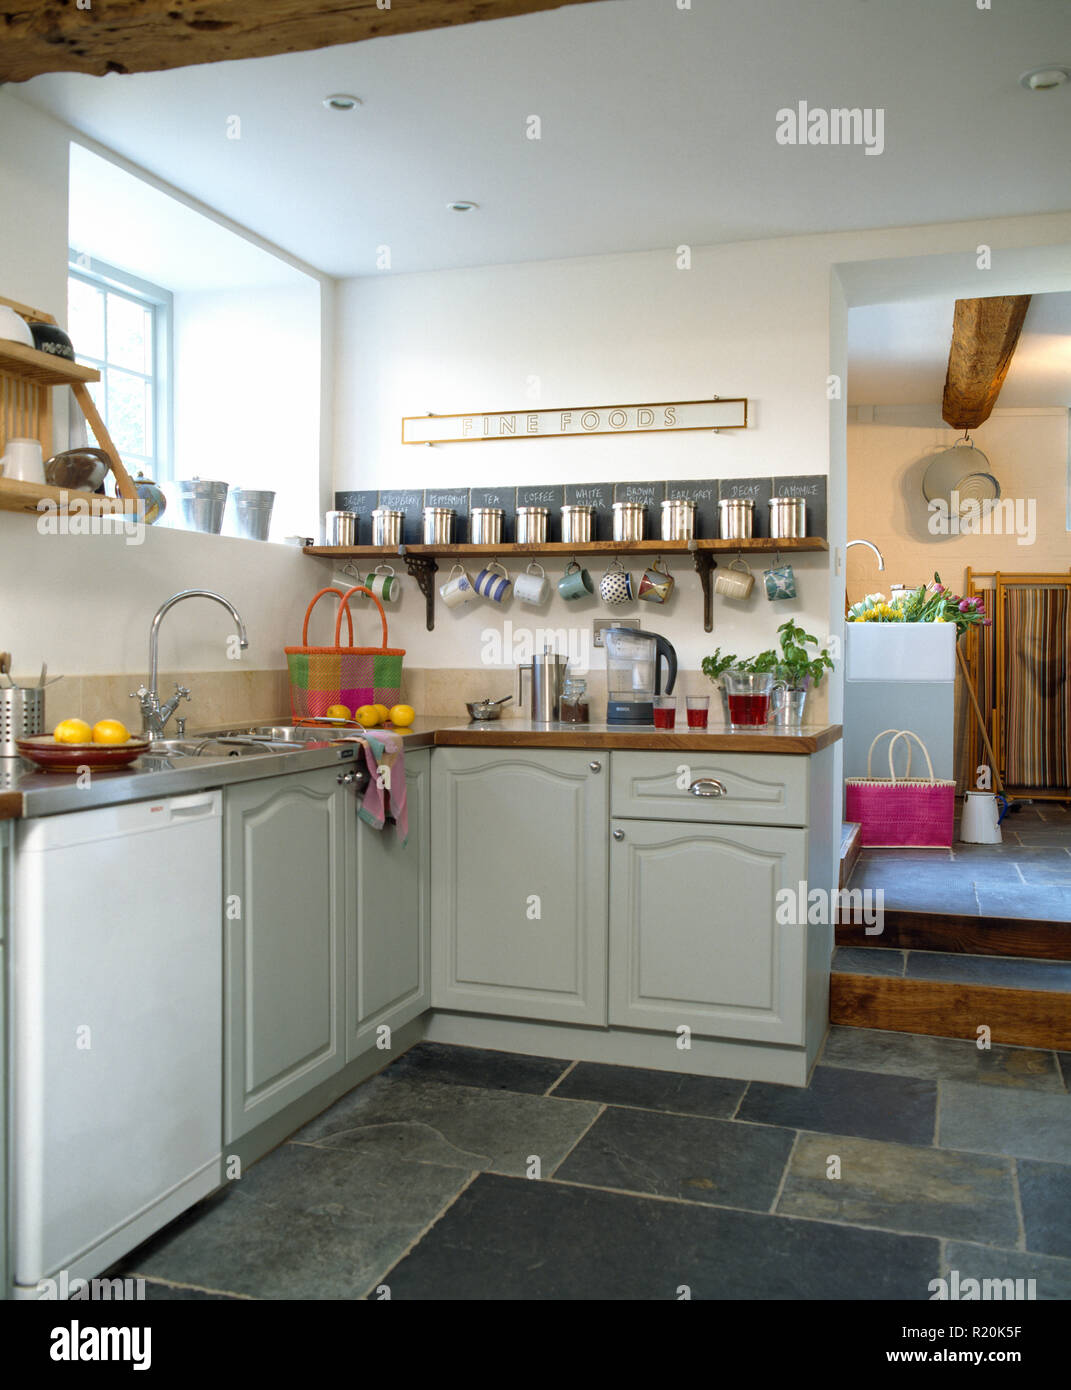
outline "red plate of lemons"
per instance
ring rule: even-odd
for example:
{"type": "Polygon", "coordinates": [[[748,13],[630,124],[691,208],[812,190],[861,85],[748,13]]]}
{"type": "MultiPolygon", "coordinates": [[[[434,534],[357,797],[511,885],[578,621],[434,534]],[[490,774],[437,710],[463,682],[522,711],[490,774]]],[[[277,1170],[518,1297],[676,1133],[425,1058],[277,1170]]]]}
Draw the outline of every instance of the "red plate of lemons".
{"type": "Polygon", "coordinates": [[[19,754],[33,762],[44,771],[66,773],[87,769],[93,772],[113,771],[129,765],[149,748],[149,740],[140,736],[132,736],[119,720],[105,719],[92,726],[82,719],[67,719],[58,724],[52,735],[40,735],[15,740],[19,754]]]}

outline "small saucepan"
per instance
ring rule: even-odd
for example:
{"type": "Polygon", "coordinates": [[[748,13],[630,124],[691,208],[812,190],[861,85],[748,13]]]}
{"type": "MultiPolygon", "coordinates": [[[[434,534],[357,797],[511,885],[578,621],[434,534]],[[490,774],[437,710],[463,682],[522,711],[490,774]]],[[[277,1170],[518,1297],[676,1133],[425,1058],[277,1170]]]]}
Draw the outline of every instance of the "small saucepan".
{"type": "Polygon", "coordinates": [[[492,721],[500,719],[503,705],[512,699],[511,695],[495,701],[487,699],[477,702],[466,702],[466,708],[472,721],[477,722],[492,721]]]}

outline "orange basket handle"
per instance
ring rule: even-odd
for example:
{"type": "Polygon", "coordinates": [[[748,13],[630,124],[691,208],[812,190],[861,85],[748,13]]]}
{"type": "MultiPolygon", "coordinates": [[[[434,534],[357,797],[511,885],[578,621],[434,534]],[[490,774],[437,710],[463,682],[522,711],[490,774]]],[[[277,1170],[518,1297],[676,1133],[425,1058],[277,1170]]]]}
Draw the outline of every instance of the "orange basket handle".
{"type": "MultiPolygon", "coordinates": [[[[355,592],[363,593],[372,599],[379,611],[382,629],[382,646],[385,651],[388,645],[388,629],[386,615],[380,600],[371,590],[364,586],[358,585],[350,589],[342,596],[336,621],[335,640],[335,645],[339,647],[340,627],[342,614],[344,609],[349,620],[349,612],[348,599],[355,592]]],[[[353,646],[352,623],[350,623],[350,640],[349,645],[353,646]]]]}
{"type": "MultiPolygon", "coordinates": [[[[306,612],[302,632],[302,646],[308,646],[308,625],[314,607],[320,598],[327,593],[332,593],[342,599],[342,591],[333,587],[325,587],[318,592],[309,603],[306,612]]],[[[344,607],[349,628],[349,645],[353,646],[353,637],[352,618],[344,599],[339,610],[339,621],[344,607]]],[[[339,646],[339,638],[340,622],[336,620],[336,632],[335,643],[339,646]]]]}

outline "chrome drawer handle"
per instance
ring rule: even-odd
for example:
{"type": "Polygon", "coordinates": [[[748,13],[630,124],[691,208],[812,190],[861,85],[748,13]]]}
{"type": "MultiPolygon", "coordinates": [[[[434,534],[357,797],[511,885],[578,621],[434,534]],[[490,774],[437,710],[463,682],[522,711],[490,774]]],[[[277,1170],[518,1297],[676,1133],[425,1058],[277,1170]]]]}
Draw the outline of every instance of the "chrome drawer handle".
{"type": "Polygon", "coordinates": [[[701,778],[692,782],[688,789],[691,794],[698,797],[721,797],[727,795],[726,789],[720,781],[710,778],[701,778]]]}

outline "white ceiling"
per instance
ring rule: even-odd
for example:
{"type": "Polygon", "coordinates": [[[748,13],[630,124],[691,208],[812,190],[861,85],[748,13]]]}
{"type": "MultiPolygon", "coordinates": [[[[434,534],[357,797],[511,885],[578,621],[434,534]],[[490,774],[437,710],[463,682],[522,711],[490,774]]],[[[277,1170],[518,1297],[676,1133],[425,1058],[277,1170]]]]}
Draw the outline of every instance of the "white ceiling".
{"type": "Polygon", "coordinates": [[[376,273],[377,247],[390,246],[393,271],[409,271],[711,243],[780,235],[1067,210],[1071,184],[1071,85],[1043,94],[1028,94],[1017,81],[1024,70],[1048,63],[1071,65],[1071,7],[1066,0],[1018,0],[981,10],[969,0],[696,0],[685,10],[668,0],[607,0],[596,4],[293,55],[129,76],[48,75],[11,90],[322,271],[341,276],[376,273]],[[857,147],[781,146],[774,140],[778,110],[804,99],[813,107],[884,107],[886,151],[875,158],[857,147]],[[323,95],[354,92],[365,105],[346,116],[322,109],[323,95]],[[480,204],[476,214],[447,213],[444,204],[462,197],[480,204]],[[542,118],[542,140],[524,138],[529,115],[542,118]],[[227,139],[228,118],[241,117],[241,139],[227,139]]]}
{"type": "MultiPolygon", "coordinates": [[[[850,309],[848,321],[848,404],[891,405],[928,405],[942,401],[954,313],[953,295],[905,302],[871,305],[850,309]]],[[[1071,407],[1071,293],[1035,294],[1028,309],[1023,330],[998,400],[998,407],[1071,407]]]]}
{"type": "Polygon", "coordinates": [[[308,277],[272,255],[107,160],[78,145],[72,143],[69,182],[69,238],[73,250],[120,267],[141,278],[179,293],[287,286],[310,283],[308,277]]]}

